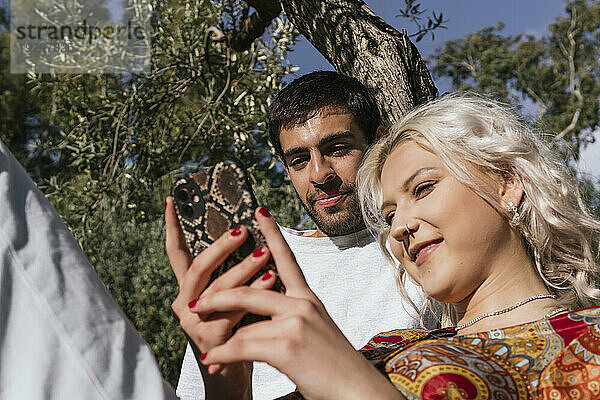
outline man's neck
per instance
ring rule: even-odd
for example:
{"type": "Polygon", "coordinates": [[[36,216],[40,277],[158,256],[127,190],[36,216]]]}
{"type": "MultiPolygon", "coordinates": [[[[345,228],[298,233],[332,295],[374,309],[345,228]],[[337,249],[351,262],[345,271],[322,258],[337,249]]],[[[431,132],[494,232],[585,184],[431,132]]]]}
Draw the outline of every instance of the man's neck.
{"type": "Polygon", "coordinates": [[[328,237],[328,235],[324,233],[318,228],[317,228],[315,232],[311,235],[309,236],[312,237],[328,237]]]}
{"type": "MultiPolygon", "coordinates": [[[[311,235],[308,237],[330,237],[330,235],[328,235],[322,231],[317,227],[315,232],[311,235]]],[[[344,236],[349,234],[359,232],[366,228],[364,226],[352,232],[348,232],[343,235],[338,235],[340,236],[344,236]]]]}

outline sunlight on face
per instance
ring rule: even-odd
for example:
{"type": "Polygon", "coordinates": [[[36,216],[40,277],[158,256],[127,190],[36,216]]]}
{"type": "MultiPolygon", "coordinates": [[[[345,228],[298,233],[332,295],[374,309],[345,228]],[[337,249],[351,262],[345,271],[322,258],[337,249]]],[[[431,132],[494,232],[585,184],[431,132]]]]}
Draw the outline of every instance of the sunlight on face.
{"type": "Polygon", "coordinates": [[[329,236],[345,235],[364,228],[364,223],[362,219],[355,182],[357,171],[367,146],[365,136],[351,114],[347,112],[331,112],[319,113],[304,123],[281,131],[280,138],[287,172],[304,207],[321,232],[329,236]]]}
{"type": "Polygon", "coordinates": [[[388,157],[382,169],[381,182],[383,193],[382,215],[391,227],[389,239],[391,249],[395,257],[402,263],[410,277],[422,287],[426,293],[439,301],[450,303],[456,303],[466,298],[492,274],[490,265],[497,265],[496,259],[502,256],[503,247],[510,235],[510,229],[504,218],[491,206],[468,187],[452,176],[435,154],[412,141],[407,141],[396,147],[388,157]]]}

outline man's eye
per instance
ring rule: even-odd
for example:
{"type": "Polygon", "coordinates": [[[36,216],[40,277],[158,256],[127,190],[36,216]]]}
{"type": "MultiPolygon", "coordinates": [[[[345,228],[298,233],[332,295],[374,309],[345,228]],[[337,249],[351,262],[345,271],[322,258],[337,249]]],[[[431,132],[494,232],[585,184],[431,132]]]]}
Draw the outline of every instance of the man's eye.
{"type": "Polygon", "coordinates": [[[289,165],[292,166],[298,166],[307,161],[309,159],[306,157],[296,157],[291,160],[290,159],[289,165]]]}
{"type": "Polygon", "coordinates": [[[420,184],[415,187],[413,193],[415,197],[420,198],[424,197],[432,191],[434,187],[436,182],[431,181],[429,182],[425,182],[420,184]]]}
{"type": "Polygon", "coordinates": [[[345,145],[335,145],[330,148],[329,151],[330,154],[335,154],[337,155],[344,154],[349,150],[349,146],[345,145]]]}

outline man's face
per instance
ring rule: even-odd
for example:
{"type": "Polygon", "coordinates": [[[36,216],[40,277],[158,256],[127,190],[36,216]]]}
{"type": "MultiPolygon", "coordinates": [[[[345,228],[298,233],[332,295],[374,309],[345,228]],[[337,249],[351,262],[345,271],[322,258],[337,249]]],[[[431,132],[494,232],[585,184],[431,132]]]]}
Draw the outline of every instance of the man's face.
{"type": "Polygon", "coordinates": [[[367,148],[367,143],[364,134],[355,121],[352,115],[346,111],[323,111],[301,125],[297,125],[289,129],[282,129],[280,133],[280,141],[284,156],[285,168],[304,207],[317,226],[316,236],[338,236],[355,232],[364,228],[364,223],[361,215],[355,182],[357,170],[367,148]]]}

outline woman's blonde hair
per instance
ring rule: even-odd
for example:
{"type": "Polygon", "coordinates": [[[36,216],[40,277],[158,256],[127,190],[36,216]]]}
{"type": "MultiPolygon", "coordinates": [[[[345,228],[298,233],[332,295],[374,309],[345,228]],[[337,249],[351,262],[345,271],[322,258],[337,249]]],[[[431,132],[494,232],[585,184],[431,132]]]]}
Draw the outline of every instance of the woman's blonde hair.
{"type": "MultiPolygon", "coordinates": [[[[600,297],[600,290],[595,287],[599,280],[600,272],[595,260],[599,253],[600,222],[593,218],[582,201],[576,182],[565,166],[539,135],[523,122],[506,106],[473,94],[457,93],[440,98],[418,107],[392,126],[388,134],[371,147],[365,156],[357,174],[357,183],[362,212],[368,227],[379,235],[379,243],[384,254],[395,267],[397,282],[401,293],[408,299],[404,285],[404,270],[402,265],[397,265],[386,246],[390,230],[381,215],[382,193],[380,178],[385,160],[400,143],[411,140],[435,153],[451,174],[485,200],[510,221],[512,216],[509,210],[499,202],[488,182],[483,182],[480,174],[473,174],[473,167],[487,176],[504,177],[509,176],[523,183],[524,197],[518,206],[519,218],[513,226],[523,238],[539,274],[549,290],[556,295],[561,305],[570,309],[597,304],[600,297]]],[[[433,313],[444,326],[456,324],[457,320],[453,307],[428,298],[420,312],[422,319],[429,312],[433,313]]]]}

